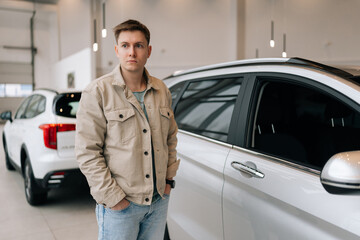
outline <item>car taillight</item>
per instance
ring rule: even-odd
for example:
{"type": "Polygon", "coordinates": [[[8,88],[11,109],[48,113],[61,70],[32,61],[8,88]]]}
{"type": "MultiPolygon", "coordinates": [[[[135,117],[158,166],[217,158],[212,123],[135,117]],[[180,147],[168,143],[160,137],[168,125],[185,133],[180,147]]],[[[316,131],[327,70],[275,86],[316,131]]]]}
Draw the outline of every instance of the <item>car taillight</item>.
{"type": "Polygon", "coordinates": [[[73,131],[76,129],[76,125],[74,124],[43,124],[38,127],[43,130],[44,143],[46,147],[53,149],[57,149],[57,132],[73,131]]]}

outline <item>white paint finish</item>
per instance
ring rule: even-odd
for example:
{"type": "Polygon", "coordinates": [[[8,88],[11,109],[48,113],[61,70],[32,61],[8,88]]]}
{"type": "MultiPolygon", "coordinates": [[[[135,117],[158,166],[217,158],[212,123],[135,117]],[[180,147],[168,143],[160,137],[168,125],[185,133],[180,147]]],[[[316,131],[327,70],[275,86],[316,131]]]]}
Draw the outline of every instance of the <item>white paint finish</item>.
{"type": "Polygon", "coordinates": [[[248,239],[358,239],[360,229],[353,226],[354,222],[360,223],[360,206],[358,202],[358,196],[340,195],[330,195],[321,185],[319,176],[301,171],[281,164],[247,151],[232,150],[227,160],[224,173],[225,177],[224,192],[224,217],[225,239],[235,239],[237,235],[248,239]],[[265,174],[264,179],[247,178],[230,165],[234,160],[243,163],[249,161],[255,164],[259,170],[265,174]]]}
{"type": "Polygon", "coordinates": [[[62,158],[71,158],[75,159],[76,158],[75,151],[75,131],[67,131],[65,132],[58,132],[57,135],[57,148],[58,156],[62,158]]]}
{"type": "Polygon", "coordinates": [[[183,134],[180,130],[178,134],[178,149],[182,150],[178,152],[178,156],[181,160],[181,166],[178,171],[176,190],[172,191],[169,209],[170,213],[168,221],[174,223],[169,225],[171,234],[171,239],[177,240],[188,239],[215,239],[213,240],[222,239],[223,234],[222,227],[221,198],[223,179],[222,173],[225,161],[230,148],[225,146],[195,138],[195,139],[187,134],[183,134]],[[187,231],[191,229],[194,231],[187,231]]]}
{"type": "MultiPolygon", "coordinates": [[[[319,171],[292,164],[285,160],[274,158],[248,150],[233,147],[230,151],[224,166],[224,182],[222,194],[222,206],[224,234],[225,239],[349,239],[359,239],[360,233],[360,214],[359,195],[336,195],[328,193],[321,184],[319,171]],[[264,179],[254,178],[249,178],[230,165],[233,161],[244,163],[249,162],[265,175],[264,179]]],[[[217,65],[224,68],[217,69],[212,67],[196,69],[203,71],[197,72],[188,71],[186,75],[179,75],[166,82],[169,87],[177,83],[189,79],[195,80],[199,78],[247,73],[262,73],[281,74],[285,77],[294,76],[310,79],[336,91],[354,100],[355,103],[360,103],[360,87],[346,80],[323,71],[297,66],[274,64],[251,66],[238,66],[242,63],[246,64],[253,60],[217,65]]],[[[171,238],[179,235],[181,239],[188,239],[197,234],[208,234],[213,229],[199,227],[193,223],[187,226],[188,218],[192,219],[192,212],[183,212],[185,216],[177,217],[172,217],[172,211],[178,211],[183,201],[183,196],[187,196],[189,189],[204,196],[215,189],[208,190],[202,185],[196,185],[197,179],[204,179],[208,177],[203,169],[197,169],[196,179],[186,175],[186,181],[180,182],[185,186],[176,197],[176,203],[169,202],[174,205],[169,210],[169,219],[168,224],[171,238]]],[[[203,148],[204,137],[199,138],[190,134],[186,140],[186,145],[197,146],[193,154],[206,150],[208,151],[211,147],[203,148]]],[[[185,139],[179,138],[178,155],[182,156],[184,146],[182,142],[185,139]]],[[[191,159],[191,165],[200,168],[205,165],[196,163],[198,158],[191,159]]],[[[182,158],[181,167],[185,165],[187,170],[189,162],[189,158],[182,158]]],[[[185,173],[179,170],[176,179],[184,178],[185,173]]],[[[206,213],[201,221],[207,222],[209,217],[206,213]]],[[[207,161],[215,160],[216,157],[208,156],[207,161]]],[[[208,139],[208,144],[212,144],[212,140],[208,139]]],[[[195,212],[196,206],[192,206],[195,212]]]]}

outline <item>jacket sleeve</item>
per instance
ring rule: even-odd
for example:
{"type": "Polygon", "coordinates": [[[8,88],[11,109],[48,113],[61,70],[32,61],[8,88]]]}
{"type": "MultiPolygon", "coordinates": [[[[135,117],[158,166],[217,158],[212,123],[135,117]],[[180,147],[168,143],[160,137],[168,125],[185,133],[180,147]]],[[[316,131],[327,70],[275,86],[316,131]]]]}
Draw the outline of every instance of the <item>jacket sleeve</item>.
{"type": "Polygon", "coordinates": [[[108,207],[113,207],[126,196],[124,192],[112,176],[105,159],[103,155],[103,149],[106,133],[106,121],[103,110],[102,103],[102,97],[99,90],[96,87],[95,90],[85,89],[82,94],[77,114],[75,145],[75,150],[80,169],[85,176],[89,184],[91,193],[96,202],[108,207]]]}
{"type": "MultiPolygon", "coordinates": [[[[177,143],[177,136],[178,129],[174,116],[174,114],[171,114],[170,121],[168,136],[167,140],[168,150],[168,166],[166,176],[167,180],[168,179],[175,177],[178,168],[180,163],[180,159],[177,160],[177,153],[176,149],[177,143]]],[[[168,97],[169,107],[171,108],[172,101],[171,94],[169,90],[170,89],[166,89],[167,97],[168,97]]]]}

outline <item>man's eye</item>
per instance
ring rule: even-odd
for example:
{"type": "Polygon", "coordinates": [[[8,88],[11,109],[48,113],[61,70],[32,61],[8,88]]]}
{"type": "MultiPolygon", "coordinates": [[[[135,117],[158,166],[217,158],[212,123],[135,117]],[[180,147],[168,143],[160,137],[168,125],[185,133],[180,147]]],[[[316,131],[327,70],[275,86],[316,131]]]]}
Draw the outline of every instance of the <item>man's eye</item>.
{"type": "Polygon", "coordinates": [[[139,48],[143,48],[143,45],[141,44],[136,44],[136,47],[139,48]]]}
{"type": "Polygon", "coordinates": [[[127,44],[122,44],[121,47],[126,48],[127,46],[127,44]]]}

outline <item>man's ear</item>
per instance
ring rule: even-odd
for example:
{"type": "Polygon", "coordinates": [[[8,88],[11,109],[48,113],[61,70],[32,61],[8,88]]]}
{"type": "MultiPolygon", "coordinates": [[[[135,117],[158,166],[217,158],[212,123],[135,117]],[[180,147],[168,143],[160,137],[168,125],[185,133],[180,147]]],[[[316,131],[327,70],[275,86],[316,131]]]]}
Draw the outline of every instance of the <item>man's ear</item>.
{"type": "Polygon", "coordinates": [[[118,48],[117,44],[116,46],[115,44],[115,52],[117,57],[119,57],[118,48]]]}
{"type": "Polygon", "coordinates": [[[152,47],[150,44],[148,47],[148,59],[150,56],[152,51],[152,47]]]}

